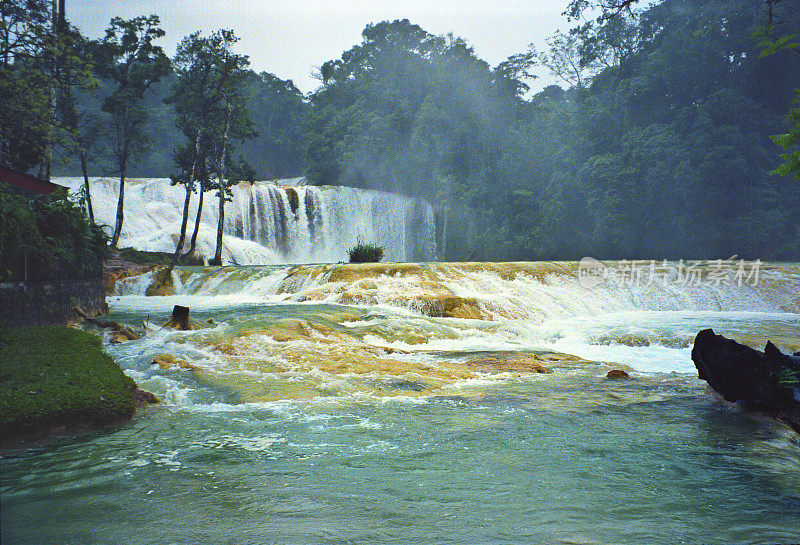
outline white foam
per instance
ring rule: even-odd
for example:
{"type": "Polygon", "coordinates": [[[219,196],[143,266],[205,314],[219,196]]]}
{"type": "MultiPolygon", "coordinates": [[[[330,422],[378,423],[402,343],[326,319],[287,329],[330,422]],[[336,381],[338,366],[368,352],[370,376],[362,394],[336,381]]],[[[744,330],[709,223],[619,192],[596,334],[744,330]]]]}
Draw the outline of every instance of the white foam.
{"type": "MultiPolygon", "coordinates": [[[[513,265],[506,266],[503,277],[492,271],[489,265],[429,264],[427,280],[438,285],[446,282],[450,291],[478,302],[488,320],[473,320],[424,316],[414,310],[423,301],[424,291],[417,288],[420,301],[410,304],[400,296],[418,293],[406,288],[420,280],[403,276],[378,276],[368,280],[377,283],[372,292],[381,294],[379,304],[365,305],[363,320],[354,320],[349,312],[342,313],[343,325],[352,341],[331,337],[334,342],[362,342],[367,346],[408,350],[409,354],[393,353],[386,357],[434,366],[448,360],[464,361],[479,351],[565,352],[591,361],[630,366],[635,372],[697,374],[690,356],[690,346],[698,330],[713,327],[717,332],[740,332],[752,336],[768,337],[776,332],[785,338],[800,337],[799,264],[765,264],[764,281],[756,286],[678,286],[665,283],[636,287],[600,286],[594,289],[582,289],[568,265],[560,272],[539,275],[513,274],[513,265]]],[[[343,292],[339,283],[329,283],[330,274],[316,269],[317,274],[287,276],[292,272],[289,266],[176,270],[183,281],[178,287],[183,291],[173,297],[146,297],[133,294],[109,298],[110,307],[127,313],[169,313],[175,303],[190,307],[194,311],[218,311],[220,323],[215,327],[193,332],[149,331],[144,339],[108,348],[117,359],[129,367],[149,353],[169,352],[204,367],[223,370],[239,357],[244,367],[237,374],[248,372],[255,377],[267,375],[257,369],[246,371],[246,361],[270,361],[277,341],[267,335],[250,335],[243,352],[235,355],[213,352],[213,338],[231,335],[223,316],[232,315],[232,321],[261,313],[279,318],[297,316],[314,324],[316,310],[303,305],[322,305],[319,316],[324,322],[334,319],[340,309],[325,309],[321,301],[296,302],[311,292],[326,294],[328,301],[340,305],[343,292]]],[[[385,403],[387,400],[362,390],[358,381],[378,375],[331,374],[316,369],[288,370],[272,377],[276,380],[312,380],[336,393],[305,402],[317,407],[350,403],[385,403]]],[[[137,368],[136,379],[152,385],[170,404],[189,405],[203,399],[202,385],[186,380],[189,374],[137,368]]],[[[451,387],[481,389],[518,380],[513,373],[470,378],[451,387]]],[[[282,407],[287,414],[297,412],[304,402],[236,407],[221,404],[203,410],[246,411],[282,407]]],[[[310,339],[280,344],[302,353],[304,345],[327,341],[326,333],[315,329],[310,339]]],[[[131,286],[142,286],[146,279],[129,281],[131,286]]],[[[409,404],[421,402],[415,396],[407,396],[409,404]]],[[[403,396],[390,398],[402,402],[403,396]]]]}
{"type": "MultiPolygon", "coordinates": [[[[257,264],[308,263],[348,261],[348,250],[361,242],[377,244],[383,247],[385,259],[395,261],[427,261],[436,259],[435,224],[433,209],[428,202],[385,192],[342,187],[300,185],[304,179],[291,179],[269,182],[241,183],[232,187],[231,201],[226,203],[222,256],[223,262],[244,265],[257,264]]],[[[126,179],[123,229],[118,246],[156,252],[173,252],[178,239],[185,196],[184,186],[172,186],[169,179],[126,179]]],[[[96,222],[113,232],[119,192],[119,179],[91,178],[90,191],[96,222]]],[[[198,232],[196,253],[208,259],[214,256],[218,221],[218,202],[210,191],[206,196],[198,232]]],[[[199,200],[196,193],[190,197],[190,212],[187,239],[192,233],[199,200]]],[[[83,184],[82,178],[54,178],[54,182],[69,187],[74,194],[83,184]]]]}

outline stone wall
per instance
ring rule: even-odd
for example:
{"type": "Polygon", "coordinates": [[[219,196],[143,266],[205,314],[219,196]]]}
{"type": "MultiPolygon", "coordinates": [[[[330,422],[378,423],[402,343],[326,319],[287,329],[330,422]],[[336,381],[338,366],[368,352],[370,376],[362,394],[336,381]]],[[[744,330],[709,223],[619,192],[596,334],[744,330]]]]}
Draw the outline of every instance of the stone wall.
{"type": "Polygon", "coordinates": [[[0,326],[44,325],[65,324],[78,318],[72,308],[78,306],[92,316],[108,312],[102,278],[84,280],[58,280],[42,282],[22,282],[0,283],[0,326]]]}

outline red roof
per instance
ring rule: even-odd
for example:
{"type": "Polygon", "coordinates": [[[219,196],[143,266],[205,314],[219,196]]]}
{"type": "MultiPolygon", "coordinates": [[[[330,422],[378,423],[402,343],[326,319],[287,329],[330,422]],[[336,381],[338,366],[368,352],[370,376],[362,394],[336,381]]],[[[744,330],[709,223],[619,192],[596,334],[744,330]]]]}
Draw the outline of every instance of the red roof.
{"type": "Polygon", "coordinates": [[[26,174],[6,167],[0,167],[0,181],[26,189],[35,192],[43,194],[50,194],[62,187],[56,184],[49,182],[40,180],[35,177],[26,174]]]}

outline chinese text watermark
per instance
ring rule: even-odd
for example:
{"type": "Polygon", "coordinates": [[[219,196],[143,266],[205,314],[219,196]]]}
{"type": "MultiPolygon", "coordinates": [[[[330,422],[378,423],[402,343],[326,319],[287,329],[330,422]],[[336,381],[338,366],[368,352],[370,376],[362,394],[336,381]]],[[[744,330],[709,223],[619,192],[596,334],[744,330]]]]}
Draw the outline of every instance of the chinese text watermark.
{"type": "Polygon", "coordinates": [[[655,284],[693,286],[703,285],[716,287],[725,285],[746,286],[757,286],[759,282],[762,260],[749,261],[741,260],[734,261],[721,259],[708,261],[702,260],[657,261],[653,260],[620,260],[607,265],[591,257],[585,257],[579,262],[578,277],[580,285],[585,288],[592,288],[605,284],[630,287],[647,286],[655,284]]]}

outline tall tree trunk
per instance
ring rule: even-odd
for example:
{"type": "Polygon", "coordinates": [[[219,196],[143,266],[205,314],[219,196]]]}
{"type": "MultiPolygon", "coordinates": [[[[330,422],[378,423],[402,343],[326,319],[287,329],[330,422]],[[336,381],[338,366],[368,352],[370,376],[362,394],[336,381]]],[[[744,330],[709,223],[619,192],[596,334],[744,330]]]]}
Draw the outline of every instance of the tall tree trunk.
{"type": "MultiPolygon", "coordinates": [[[[43,156],[39,165],[37,176],[38,180],[49,182],[51,178],[51,164],[52,150],[55,128],[57,124],[57,95],[59,92],[58,82],[60,74],[60,66],[56,65],[51,68],[55,71],[50,75],[54,76],[50,99],[50,125],[47,129],[45,137],[43,156]]],[[[59,14],[57,0],[52,0],[51,4],[52,28],[52,36],[54,41],[59,40],[62,34],[62,29],[59,23],[59,14]]]]}
{"type": "Polygon", "coordinates": [[[120,173],[120,182],[119,195],[117,207],[115,228],[111,243],[114,248],[117,248],[119,238],[122,230],[124,215],[123,206],[124,208],[124,188],[126,169],[126,165],[123,163],[120,173]]]}
{"type": "Polygon", "coordinates": [[[212,264],[221,265],[222,242],[224,222],[225,186],[225,167],[226,145],[229,131],[232,105],[228,100],[226,112],[225,129],[223,134],[222,147],[219,163],[218,177],[219,217],[217,231],[215,255],[212,264]]]}
{"type": "Polygon", "coordinates": [[[45,149],[45,153],[39,165],[39,168],[37,174],[37,178],[41,181],[45,182],[49,182],[51,177],[50,174],[50,161],[49,157],[50,149],[49,136],[45,149]]]}
{"type": "Polygon", "coordinates": [[[186,237],[186,230],[188,222],[190,200],[193,188],[193,176],[192,174],[186,184],[185,199],[183,209],[181,227],[178,241],[177,242],[175,251],[173,255],[172,263],[173,267],[179,260],[184,242],[186,237]]]}
{"type": "Polygon", "coordinates": [[[204,200],[204,191],[202,182],[201,181],[199,191],[199,199],[197,215],[196,215],[194,228],[192,236],[190,240],[190,246],[188,251],[184,255],[184,257],[189,257],[194,253],[196,246],[196,242],[198,234],[204,200]]]}
{"type": "Polygon", "coordinates": [[[201,119],[195,140],[195,148],[191,166],[189,179],[186,185],[186,193],[183,210],[181,227],[179,237],[171,264],[174,266],[179,260],[184,242],[186,238],[186,230],[188,222],[190,201],[191,195],[194,185],[194,181],[197,162],[199,155],[201,133],[204,127],[204,115],[201,119]]]}
{"type": "Polygon", "coordinates": [[[56,116],[56,95],[58,87],[54,84],[51,89],[50,106],[50,126],[46,129],[44,148],[42,158],[39,165],[37,177],[40,181],[50,182],[51,176],[51,167],[52,145],[53,135],[57,121],[56,116]]]}
{"type": "Polygon", "coordinates": [[[94,224],[94,217],[89,185],[88,170],[87,160],[85,151],[80,153],[80,159],[82,171],[84,179],[84,184],[85,196],[87,207],[88,215],[91,223],[94,224]]]}
{"type": "Polygon", "coordinates": [[[65,0],[58,0],[58,4],[57,27],[60,32],[64,32],[66,29],[65,4],[65,0]]]}

